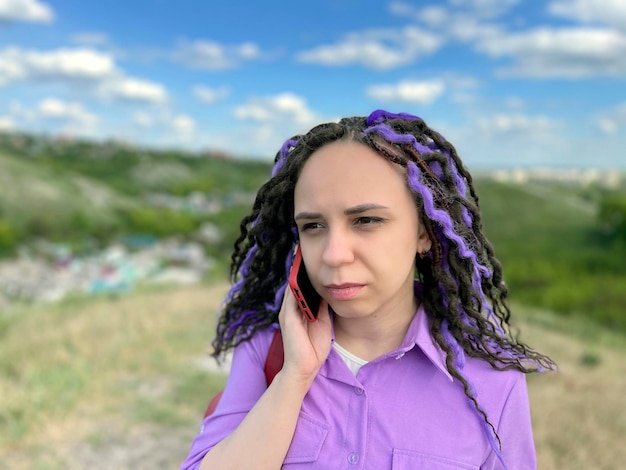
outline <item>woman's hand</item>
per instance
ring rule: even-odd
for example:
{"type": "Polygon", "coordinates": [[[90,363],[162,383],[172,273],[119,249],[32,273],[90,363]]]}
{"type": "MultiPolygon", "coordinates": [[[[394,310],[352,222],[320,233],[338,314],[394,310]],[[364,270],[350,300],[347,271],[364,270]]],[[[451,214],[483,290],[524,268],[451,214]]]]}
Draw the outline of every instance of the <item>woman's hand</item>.
{"type": "Polygon", "coordinates": [[[328,305],[325,300],[321,300],[316,322],[308,322],[297,308],[297,302],[290,289],[287,287],[279,315],[283,339],[284,353],[284,359],[283,372],[290,375],[296,380],[310,384],[313,380],[329,354],[331,343],[331,325],[328,305]]]}
{"type": "Polygon", "coordinates": [[[303,400],[320,368],[330,351],[331,339],[331,323],[327,304],[322,300],[317,321],[310,323],[304,319],[299,311],[291,290],[287,287],[279,317],[282,332],[284,351],[284,366],[267,389],[233,432],[212,448],[203,459],[200,469],[281,468],[293,438],[303,400]]]}

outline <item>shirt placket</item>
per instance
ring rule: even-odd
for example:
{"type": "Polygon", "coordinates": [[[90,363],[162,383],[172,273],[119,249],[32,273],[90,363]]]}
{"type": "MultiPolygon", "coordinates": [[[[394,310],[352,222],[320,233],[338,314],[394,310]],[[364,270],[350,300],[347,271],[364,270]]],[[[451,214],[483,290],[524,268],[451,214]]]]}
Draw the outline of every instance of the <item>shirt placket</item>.
{"type": "Polygon", "coordinates": [[[360,383],[351,386],[348,416],[348,420],[350,427],[344,448],[345,468],[351,470],[355,470],[364,468],[367,442],[367,434],[369,415],[368,396],[366,391],[360,383]]]}

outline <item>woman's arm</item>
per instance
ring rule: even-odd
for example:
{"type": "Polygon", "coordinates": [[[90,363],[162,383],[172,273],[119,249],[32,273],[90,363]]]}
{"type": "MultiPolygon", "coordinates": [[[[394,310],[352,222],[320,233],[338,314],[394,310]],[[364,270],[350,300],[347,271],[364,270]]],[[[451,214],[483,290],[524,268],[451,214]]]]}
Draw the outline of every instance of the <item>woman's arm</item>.
{"type": "Polygon", "coordinates": [[[269,387],[235,430],[207,453],[200,466],[200,470],[253,468],[258,469],[277,469],[281,468],[294,434],[302,402],[321,366],[329,353],[331,340],[331,327],[327,305],[322,301],[317,322],[307,323],[297,309],[296,302],[291,292],[287,289],[279,317],[283,338],[285,357],[283,368],[276,376],[269,387]]]}
{"type": "MultiPolygon", "coordinates": [[[[507,399],[497,427],[497,431],[502,445],[502,455],[509,470],[535,470],[537,466],[528,394],[525,374],[520,374],[507,399]]],[[[493,451],[481,469],[484,470],[499,470],[504,468],[493,451]]]]}

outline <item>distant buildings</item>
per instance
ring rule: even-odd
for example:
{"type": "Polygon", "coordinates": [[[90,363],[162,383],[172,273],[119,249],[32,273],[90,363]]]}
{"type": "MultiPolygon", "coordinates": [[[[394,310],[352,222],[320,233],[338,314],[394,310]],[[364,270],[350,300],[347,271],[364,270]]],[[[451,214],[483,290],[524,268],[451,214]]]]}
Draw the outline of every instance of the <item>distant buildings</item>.
{"type": "Polygon", "coordinates": [[[617,169],[579,169],[573,168],[569,169],[547,168],[529,168],[527,169],[501,169],[488,172],[484,175],[491,177],[497,181],[521,184],[531,182],[548,181],[585,186],[594,184],[613,189],[617,188],[624,182],[626,182],[626,174],[617,169]]]}

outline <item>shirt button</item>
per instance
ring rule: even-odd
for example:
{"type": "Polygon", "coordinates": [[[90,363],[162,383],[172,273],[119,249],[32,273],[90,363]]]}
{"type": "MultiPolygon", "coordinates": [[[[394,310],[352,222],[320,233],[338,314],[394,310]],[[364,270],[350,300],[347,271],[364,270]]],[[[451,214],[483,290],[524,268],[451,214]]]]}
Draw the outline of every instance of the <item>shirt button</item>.
{"type": "Polygon", "coordinates": [[[359,454],[355,452],[353,452],[348,455],[348,462],[351,464],[357,464],[359,460],[359,454]]]}
{"type": "Polygon", "coordinates": [[[359,387],[355,387],[354,390],[355,394],[361,396],[359,395],[363,395],[364,391],[363,389],[359,387]]]}

